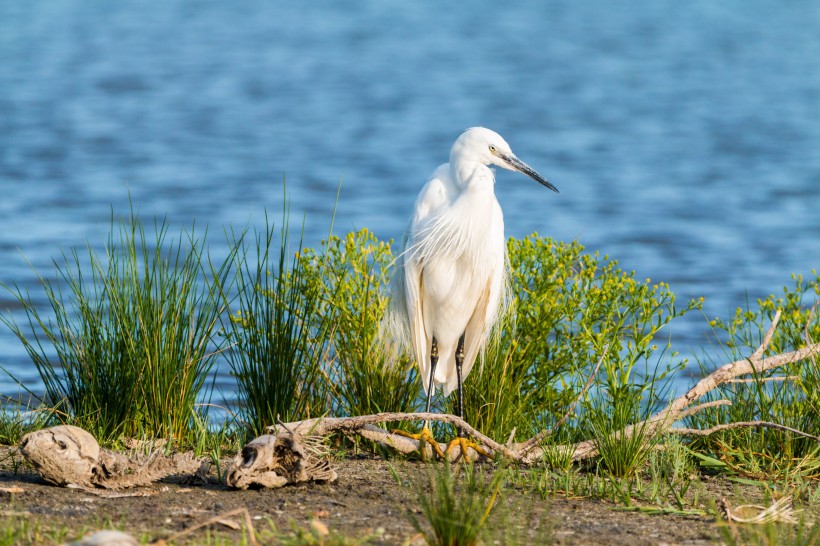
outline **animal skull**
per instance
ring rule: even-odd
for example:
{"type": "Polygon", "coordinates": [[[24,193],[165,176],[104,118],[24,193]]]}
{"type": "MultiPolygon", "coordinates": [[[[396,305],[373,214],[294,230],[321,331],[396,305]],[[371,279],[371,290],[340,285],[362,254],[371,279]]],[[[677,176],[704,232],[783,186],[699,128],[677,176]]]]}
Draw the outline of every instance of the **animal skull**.
{"type": "Polygon", "coordinates": [[[338,475],[330,466],[327,460],[320,456],[319,442],[312,439],[304,439],[304,445],[289,433],[283,433],[276,435],[264,435],[256,438],[246,445],[233,461],[226,478],[227,485],[239,489],[254,487],[278,488],[288,484],[310,481],[335,481],[338,475]]]}

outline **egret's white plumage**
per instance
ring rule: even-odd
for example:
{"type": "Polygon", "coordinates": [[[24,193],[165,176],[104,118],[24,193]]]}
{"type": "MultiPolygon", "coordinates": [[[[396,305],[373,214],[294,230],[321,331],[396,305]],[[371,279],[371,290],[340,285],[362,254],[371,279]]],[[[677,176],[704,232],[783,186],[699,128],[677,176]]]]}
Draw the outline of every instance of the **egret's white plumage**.
{"type": "Polygon", "coordinates": [[[455,356],[459,339],[464,336],[463,378],[469,373],[499,314],[506,289],[506,251],[502,210],[494,194],[495,177],[489,165],[522,172],[557,192],[556,188],[515,156],[507,143],[500,135],[486,128],[475,127],[467,130],[456,140],[451,150],[449,162],[438,167],[418,195],[391,286],[390,318],[396,334],[415,353],[426,392],[430,381],[432,344],[435,337],[439,356],[433,380],[448,396],[458,385],[455,356]]]}

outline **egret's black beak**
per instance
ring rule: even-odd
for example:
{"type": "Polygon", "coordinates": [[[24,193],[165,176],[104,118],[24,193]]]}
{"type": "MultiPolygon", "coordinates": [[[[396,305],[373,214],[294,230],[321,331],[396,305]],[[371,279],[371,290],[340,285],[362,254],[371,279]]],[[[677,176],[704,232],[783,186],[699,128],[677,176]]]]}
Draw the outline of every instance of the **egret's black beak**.
{"type": "Polygon", "coordinates": [[[558,193],[558,189],[528,165],[513,155],[505,155],[497,154],[513,169],[527,175],[544,186],[558,193]]]}

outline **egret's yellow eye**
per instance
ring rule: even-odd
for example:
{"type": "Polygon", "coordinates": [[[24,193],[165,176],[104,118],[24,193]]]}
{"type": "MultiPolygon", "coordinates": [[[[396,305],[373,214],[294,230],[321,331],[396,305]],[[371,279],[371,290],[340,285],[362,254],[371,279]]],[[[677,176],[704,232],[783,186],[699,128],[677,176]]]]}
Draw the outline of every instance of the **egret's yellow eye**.
{"type": "Polygon", "coordinates": [[[491,153],[495,153],[496,151],[496,147],[490,144],[489,149],[491,153]]]}

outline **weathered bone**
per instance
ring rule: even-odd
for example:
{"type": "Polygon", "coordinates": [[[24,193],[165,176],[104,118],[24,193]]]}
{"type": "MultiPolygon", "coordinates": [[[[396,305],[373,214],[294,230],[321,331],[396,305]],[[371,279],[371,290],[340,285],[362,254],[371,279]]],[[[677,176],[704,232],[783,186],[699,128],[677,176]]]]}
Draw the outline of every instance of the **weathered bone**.
{"type": "Polygon", "coordinates": [[[84,488],[102,487],[108,489],[117,489],[145,485],[173,474],[192,474],[203,464],[189,454],[177,454],[167,457],[158,452],[133,460],[121,454],[101,448],[91,434],[80,428],[69,425],[61,425],[29,433],[22,438],[20,451],[46,481],[61,486],[70,486],[84,488]]]}
{"type": "Polygon", "coordinates": [[[285,485],[309,481],[324,481],[331,482],[337,480],[337,474],[330,466],[329,461],[323,456],[321,448],[321,437],[308,437],[296,439],[289,432],[283,432],[277,435],[263,435],[249,442],[234,459],[229,469],[226,479],[226,485],[239,489],[258,488],[278,488],[285,485]]]}

